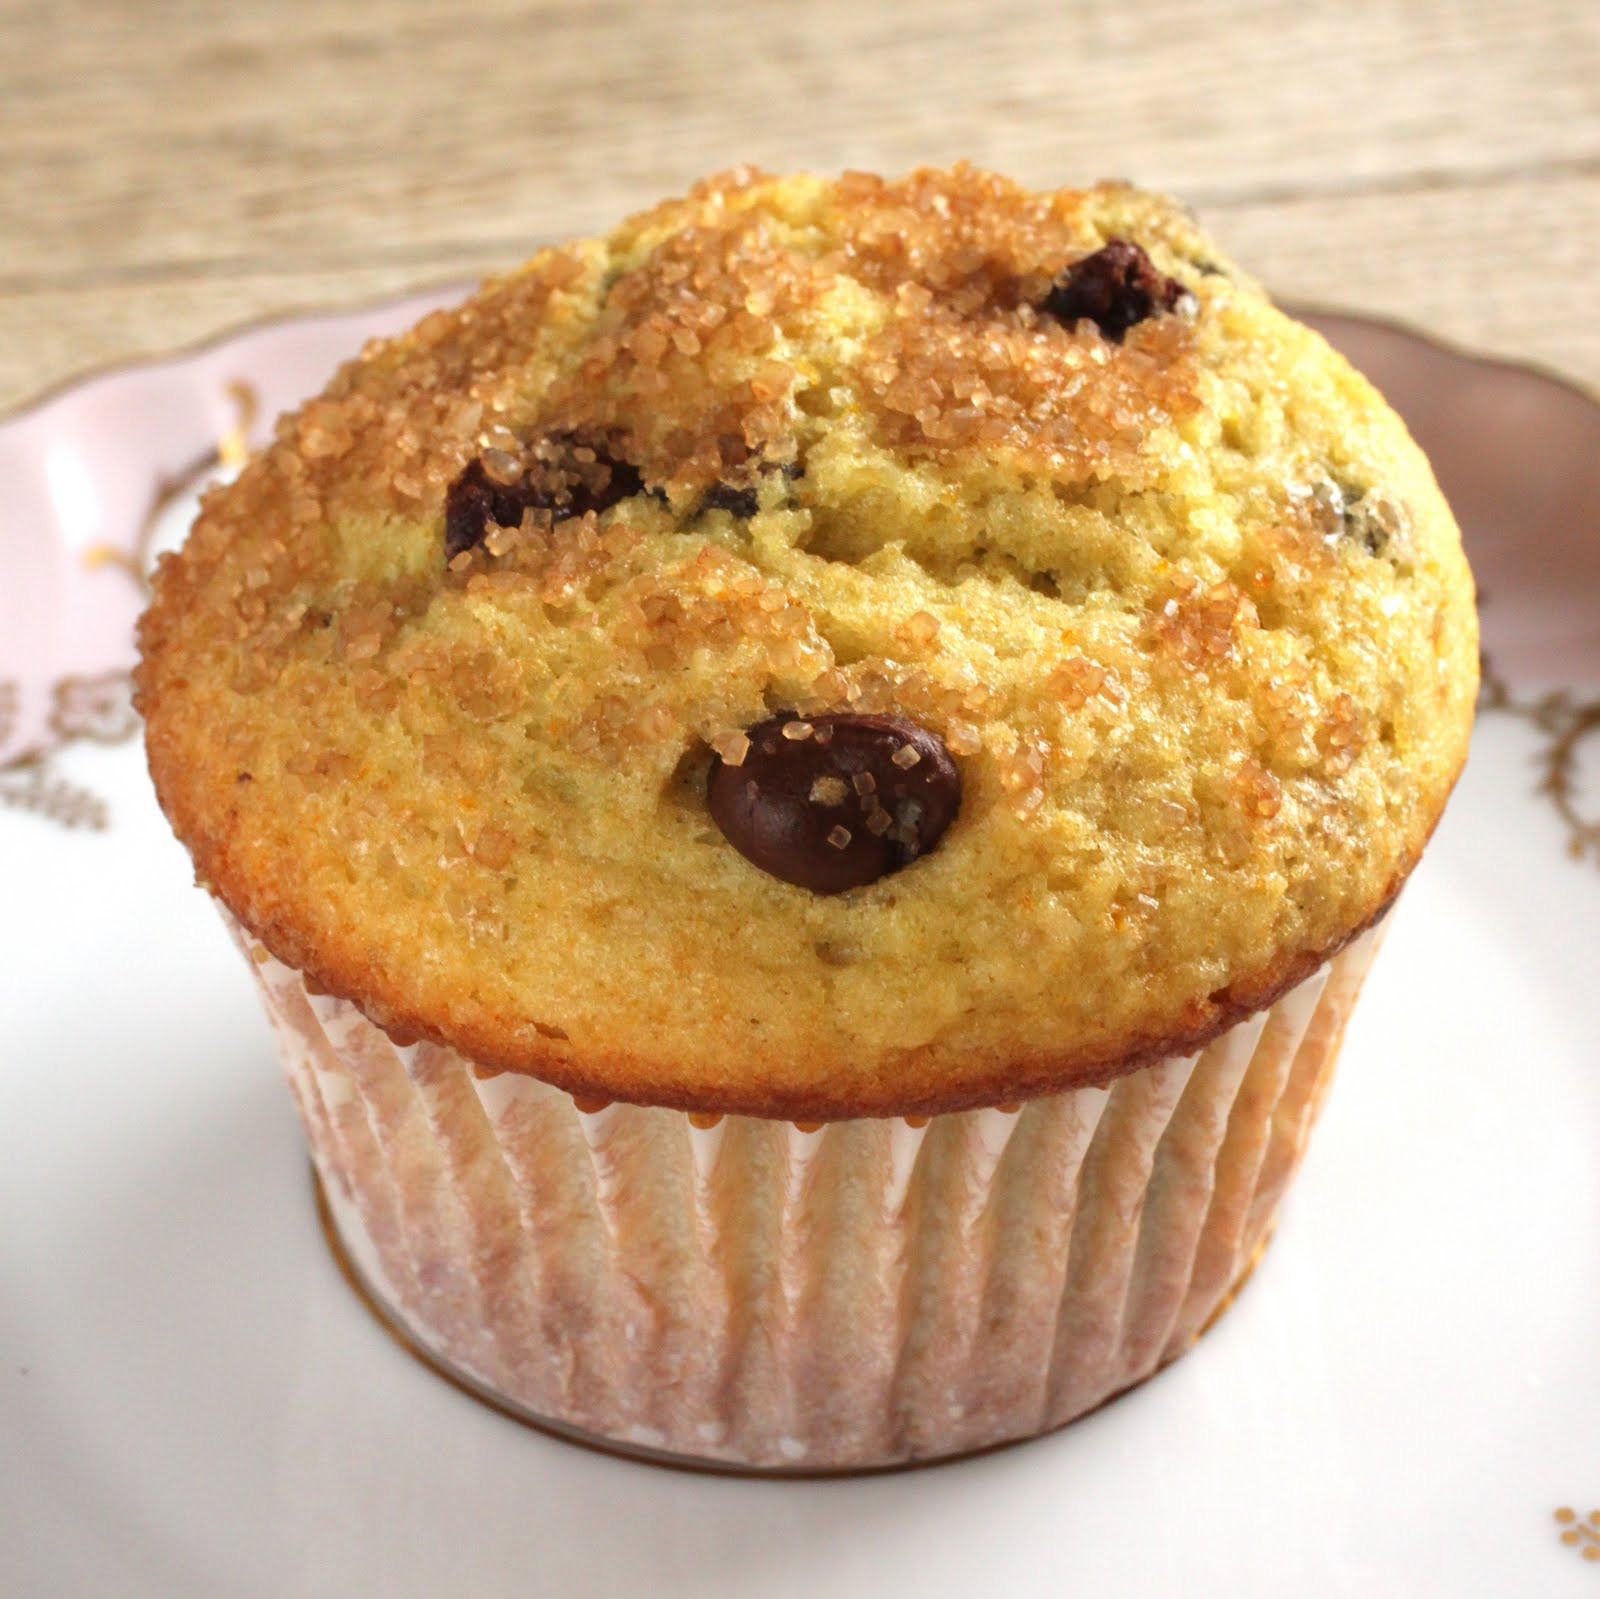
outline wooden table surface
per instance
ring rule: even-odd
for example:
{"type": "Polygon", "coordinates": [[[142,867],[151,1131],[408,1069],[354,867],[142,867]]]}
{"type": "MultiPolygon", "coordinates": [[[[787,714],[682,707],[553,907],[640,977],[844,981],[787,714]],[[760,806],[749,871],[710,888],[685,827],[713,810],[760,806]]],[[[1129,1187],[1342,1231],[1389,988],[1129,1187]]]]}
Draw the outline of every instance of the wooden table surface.
{"type": "Polygon", "coordinates": [[[1593,0],[1134,0],[745,0],[738,5],[691,0],[467,0],[450,7],[413,0],[0,0],[0,412],[97,364],[186,344],[275,310],[355,304],[404,289],[482,275],[554,236],[592,230],[709,170],[746,158],[770,167],[899,169],[966,156],[1042,186],[1120,175],[1183,195],[1242,260],[1285,297],[1391,315],[1473,348],[1531,360],[1600,386],[1600,4],[1593,0]]]}

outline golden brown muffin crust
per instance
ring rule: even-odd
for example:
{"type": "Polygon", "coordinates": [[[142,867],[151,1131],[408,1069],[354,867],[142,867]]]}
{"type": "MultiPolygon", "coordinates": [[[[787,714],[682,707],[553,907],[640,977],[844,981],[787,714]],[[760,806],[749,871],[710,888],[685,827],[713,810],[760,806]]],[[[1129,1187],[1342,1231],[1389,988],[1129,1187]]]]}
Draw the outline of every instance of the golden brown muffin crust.
{"type": "Polygon", "coordinates": [[[559,247],[350,363],[229,486],[211,492],[182,554],[163,562],[143,629],[139,695],[157,791],[202,880],[268,949],[386,1024],[591,1096],[808,1119],[955,1109],[1098,1081],[1204,1039],[1272,998],[1383,911],[1414,864],[1464,758],[1477,666],[1471,587],[1456,531],[1424,461],[1382,399],[1318,339],[1277,312],[1179,210],[1121,185],[1034,195],[996,176],[960,167],[895,181],[725,174],[593,241],[559,247]],[[772,713],[906,716],[937,734],[961,767],[961,811],[937,846],[899,872],[831,897],[778,881],[738,854],[706,813],[707,770],[772,713]],[[1127,329],[1052,314],[1073,266],[1122,238],[1142,246],[1166,298],[1127,329]]]}

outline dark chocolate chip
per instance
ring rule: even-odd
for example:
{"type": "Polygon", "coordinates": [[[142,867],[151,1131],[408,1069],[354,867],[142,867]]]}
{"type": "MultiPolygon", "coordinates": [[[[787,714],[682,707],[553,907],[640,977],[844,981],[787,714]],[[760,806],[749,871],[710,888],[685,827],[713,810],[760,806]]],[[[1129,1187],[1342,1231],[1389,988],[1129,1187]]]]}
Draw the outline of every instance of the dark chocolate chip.
{"type": "Polygon", "coordinates": [[[445,549],[447,561],[481,542],[491,524],[506,527],[519,526],[525,510],[536,503],[528,492],[525,478],[504,486],[489,477],[481,460],[474,459],[454,480],[447,491],[445,513],[445,549]]]}
{"type": "Polygon", "coordinates": [[[902,717],[837,713],[803,719],[783,713],[747,729],[748,748],[739,766],[716,757],[707,780],[707,804],[712,818],[734,848],[767,873],[818,894],[834,894],[871,883],[898,870],[935,847],[960,808],[962,784],[958,768],[937,734],[902,717]]]}
{"type": "Polygon", "coordinates": [[[644,485],[639,470],[619,452],[619,442],[608,437],[581,432],[561,432],[535,441],[530,476],[540,493],[549,497],[551,507],[564,517],[580,517],[591,512],[598,514],[643,491],[644,485]]]}
{"type": "Polygon", "coordinates": [[[643,482],[637,469],[614,450],[611,439],[579,432],[559,432],[543,436],[529,445],[520,475],[507,483],[492,478],[481,459],[472,460],[451,484],[446,496],[445,545],[447,561],[481,543],[490,524],[515,529],[529,510],[551,513],[551,520],[601,512],[643,491],[643,482]]]}
{"type": "MultiPolygon", "coordinates": [[[[757,514],[760,507],[758,486],[754,483],[720,481],[710,486],[701,502],[700,510],[724,510],[739,518],[749,518],[757,514]]],[[[773,466],[763,462],[758,469],[761,474],[768,475],[775,472],[787,482],[791,482],[805,475],[803,461],[793,460],[773,466]]]]}
{"type": "Polygon", "coordinates": [[[1175,311],[1190,297],[1181,283],[1160,273],[1141,246],[1121,238],[1112,238],[1104,247],[1072,263],[1056,278],[1039,309],[1070,326],[1082,320],[1093,321],[1109,341],[1120,342],[1129,328],[1159,313],[1175,311]]]}
{"type": "Polygon", "coordinates": [[[738,486],[720,482],[712,485],[703,499],[701,509],[706,510],[724,510],[739,518],[752,518],[760,508],[755,486],[738,486]]]}

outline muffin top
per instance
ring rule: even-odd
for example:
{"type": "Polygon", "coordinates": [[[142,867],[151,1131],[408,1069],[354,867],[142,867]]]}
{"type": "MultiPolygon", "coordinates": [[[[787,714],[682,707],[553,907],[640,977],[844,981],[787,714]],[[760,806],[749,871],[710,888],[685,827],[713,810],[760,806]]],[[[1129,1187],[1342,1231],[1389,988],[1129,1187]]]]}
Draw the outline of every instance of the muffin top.
{"type": "Polygon", "coordinates": [[[202,880],[266,948],[401,1037],[430,1036],[491,1069],[530,1072],[585,1096],[796,1118],[945,1111],[1097,1082],[1203,1040],[1272,999],[1383,912],[1416,860],[1464,760],[1477,675],[1473,591],[1456,529],[1423,457],[1379,395],[1317,336],[1277,311],[1175,204],[1119,184],[1041,194],[960,166],[904,178],[719,175],[596,240],[549,248],[459,306],[364,350],[228,485],[209,492],[184,550],[162,562],[143,627],[139,693],[155,787],[202,880]]]}

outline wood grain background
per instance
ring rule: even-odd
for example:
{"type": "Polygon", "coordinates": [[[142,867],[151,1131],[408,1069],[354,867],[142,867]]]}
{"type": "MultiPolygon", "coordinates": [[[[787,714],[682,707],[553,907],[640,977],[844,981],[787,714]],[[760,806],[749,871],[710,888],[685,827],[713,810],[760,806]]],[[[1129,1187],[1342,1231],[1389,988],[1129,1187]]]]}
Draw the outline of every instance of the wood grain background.
{"type": "Polygon", "coordinates": [[[1600,386],[1600,4],[1593,0],[1208,0],[957,0],[700,3],[363,0],[0,0],[0,410],[107,360],[172,348],[274,310],[347,304],[505,266],[550,237],[594,229],[709,170],[745,158],[772,167],[899,169],[966,156],[1042,186],[1119,175],[1180,194],[1279,295],[1395,316],[1472,348],[1533,360],[1600,386]]]}

